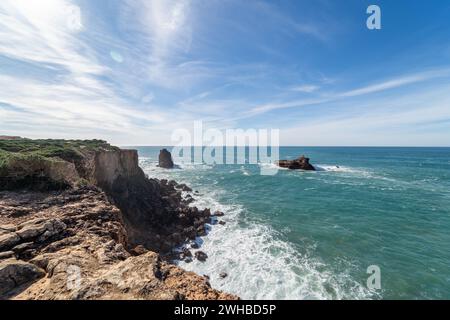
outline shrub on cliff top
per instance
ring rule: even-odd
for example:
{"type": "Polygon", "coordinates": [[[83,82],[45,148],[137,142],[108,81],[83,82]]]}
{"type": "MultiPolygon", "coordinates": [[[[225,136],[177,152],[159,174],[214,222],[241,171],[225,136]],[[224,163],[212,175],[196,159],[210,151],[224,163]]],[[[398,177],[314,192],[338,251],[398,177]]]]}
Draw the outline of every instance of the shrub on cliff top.
{"type": "Polygon", "coordinates": [[[109,151],[118,150],[119,148],[112,146],[105,141],[101,140],[33,140],[29,139],[3,140],[0,139],[0,175],[6,174],[11,164],[20,161],[28,161],[34,159],[45,159],[50,160],[53,158],[59,158],[71,162],[77,162],[83,158],[83,151],[109,151]]]}

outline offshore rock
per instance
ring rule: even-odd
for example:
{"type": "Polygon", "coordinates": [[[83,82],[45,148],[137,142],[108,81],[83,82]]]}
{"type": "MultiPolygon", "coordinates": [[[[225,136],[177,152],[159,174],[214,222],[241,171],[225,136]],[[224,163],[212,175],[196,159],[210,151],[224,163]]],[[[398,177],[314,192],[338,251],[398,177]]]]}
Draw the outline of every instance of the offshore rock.
{"type": "Polygon", "coordinates": [[[285,168],[287,168],[293,170],[298,170],[296,169],[311,171],[315,171],[316,169],[309,162],[310,159],[305,157],[306,156],[302,156],[294,160],[280,160],[275,163],[280,167],[285,168]]]}
{"type": "Polygon", "coordinates": [[[160,151],[159,158],[159,167],[163,168],[170,169],[174,168],[174,165],[171,154],[167,149],[163,149],[160,151]]]}

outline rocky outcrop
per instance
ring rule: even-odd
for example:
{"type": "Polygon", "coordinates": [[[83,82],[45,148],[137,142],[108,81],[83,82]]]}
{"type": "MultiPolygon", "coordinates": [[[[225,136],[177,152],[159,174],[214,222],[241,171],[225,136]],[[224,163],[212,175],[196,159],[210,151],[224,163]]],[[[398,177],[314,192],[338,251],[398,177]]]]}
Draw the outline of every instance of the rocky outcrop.
{"type": "Polygon", "coordinates": [[[135,247],[128,239],[127,229],[123,222],[121,210],[110,202],[106,193],[95,187],[83,187],[57,192],[0,192],[0,299],[190,299],[236,299],[236,297],[214,290],[204,278],[183,270],[165,261],[159,253],[151,251],[142,246],[135,247]],[[29,209],[22,215],[15,215],[11,208],[29,209]]]}
{"type": "Polygon", "coordinates": [[[310,159],[305,157],[306,156],[302,156],[294,160],[280,160],[275,163],[280,167],[294,170],[301,169],[299,170],[315,171],[316,169],[309,162],[310,159]]]}
{"type": "Polygon", "coordinates": [[[163,149],[160,151],[159,158],[159,167],[163,168],[170,169],[174,168],[174,165],[171,154],[167,149],[163,149]]]}
{"type": "Polygon", "coordinates": [[[40,278],[44,277],[45,273],[42,269],[33,264],[18,260],[14,258],[12,258],[5,260],[0,260],[0,297],[15,289],[20,288],[20,286],[25,285],[40,278]]]}
{"type": "MultiPolygon", "coordinates": [[[[211,211],[189,206],[194,197],[185,195],[192,190],[188,186],[171,181],[147,178],[139,166],[137,150],[121,150],[96,140],[92,141],[58,141],[57,146],[78,145],[78,149],[70,151],[57,149],[59,156],[52,157],[14,156],[0,172],[0,180],[9,182],[0,193],[0,282],[3,288],[0,298],[29,299],[235,299],[238,298],[212,289],[204,278],[185,271],[171,264],[172,259],[192,259],[192,254],[188,248],[174,254],[172,249],[207,234],[205,224],[211,222],[211,211]],[[83,145],[97,146],[88,148],[83,145]]],[[[53,146],[52,142],[45,141],[41,144],[53,146]]]]}

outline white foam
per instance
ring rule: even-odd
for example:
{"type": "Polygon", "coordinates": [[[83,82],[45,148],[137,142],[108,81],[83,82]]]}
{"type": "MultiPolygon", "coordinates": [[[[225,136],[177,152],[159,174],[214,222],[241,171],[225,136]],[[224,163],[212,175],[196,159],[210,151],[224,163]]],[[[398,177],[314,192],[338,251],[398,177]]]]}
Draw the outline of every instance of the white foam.
{"type": "MultiPolygon", "coordinates": [[[[314,248],[309,248],[309,253],[301,255],[291,243],[282,240],[282,236],[269,226],[245,219],[245,208],[236,204],[224,204],[217,201],[225,190],[213,189],[207,186],[197,188],[203,196],[199,197],[194,195],[196,201],[192,204],[200,208],[210,208],[212,212],[218,210],[224,212],[225,216],[221,220],[225,221],[226,225],[214,225],[206,237],[199,239],[201,246],[199,250],[204,251],[209,257],[204,263],[194,259],[192,263],[180,262],[179,265],[185,269],[201,275],[208,275],[213,288],[236,294],[244,299],[366,299],[371,297],[371,293],[367,289],[356,282],[347,273],[334,274],[319,259],[314,257],[314,248]],[[223,279],[218,275],[223,271],[229,275],[223,279]]],[[[171,171],[158,172],[159,177],[167,178],[171,171]]]]}
{"type": "Polygon", "coordinates": [[[271,228],[265,225],[251,221],[245,221],[242,216],[244,209],[238,205],[222,205],[214,199],[219,190],[202,197],[193,204],[199,207],[208,207],[214,210],[224,211],[225,215],[222,219],[226,222],[226,226],[214,225],[207,236],[201,239],[202,245],[200,249],[208,254],[208,258],[205,263],[195,260],[190,263],[180,262],[180,266],[201,275],[205,274],[209,276],[211,284],[214,288],[233,293],[244,299],[340,299],[347,298],[358,299],[371,297],[369,291],[358,284],[347,275],[343,274],[337,276],[326,270],[326,266],[311,256],[302,256],[290,243],[280,240],[278,234],[271,228]],[[229,275],[223,280],[219,277],[220,272],[225,272],[229,275]]]}
{"type": "Polygon", "coordinates": [[[314,165],[317,171],[339,172],[357,173],[361,173],[362,171],[357,169],[343,166],[335,165],[314,165]]]}

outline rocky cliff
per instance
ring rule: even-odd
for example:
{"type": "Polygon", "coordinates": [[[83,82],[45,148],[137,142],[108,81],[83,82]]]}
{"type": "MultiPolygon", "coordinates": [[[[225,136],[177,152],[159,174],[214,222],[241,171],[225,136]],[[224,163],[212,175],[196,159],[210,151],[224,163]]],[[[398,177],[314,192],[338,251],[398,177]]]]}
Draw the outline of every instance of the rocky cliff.
{"type": "MultiPolygon", "coordinates": [[[[48,143],[53,151],[54,145],[47,140],[46,147],[40,146],[32,152],[39,152],[39,156],[27,154],[31,141],[26,141],[27,148],[11,151],[11,144],[0,144],[0,180],[4,182],[0,196],[0,297],[15,299],[236,299],[236,297],[212,289],[206,278],[185,271],[170,263],[174,247],[206,234],[205,225],[210,220],[211,212],[189,206],[189,201],[184,199],[181,191],[190,188],[173,182],[148,179],[139,167],[137,151],[131,150],[121,150],[97,141],[93,144],[86,142],[62,142],[64,147],[49,157],[48,143]]],[[[184,251],[183,257],[192,257],[192,253],[184,251]]]]}

